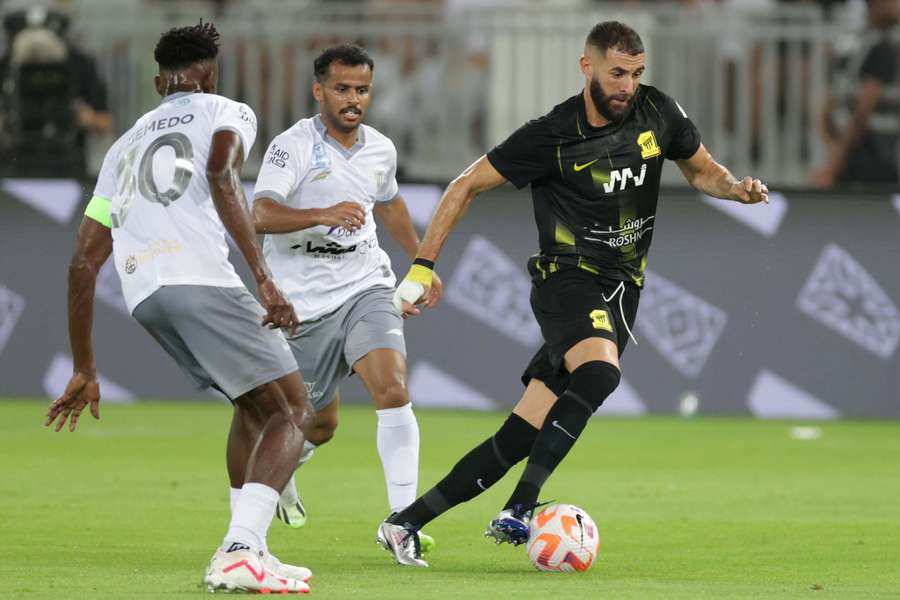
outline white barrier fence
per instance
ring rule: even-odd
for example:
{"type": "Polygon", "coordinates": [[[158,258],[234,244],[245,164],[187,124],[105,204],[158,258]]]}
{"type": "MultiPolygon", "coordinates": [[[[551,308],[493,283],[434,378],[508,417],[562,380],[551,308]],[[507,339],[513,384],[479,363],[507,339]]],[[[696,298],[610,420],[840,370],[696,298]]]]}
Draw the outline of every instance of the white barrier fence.
{"type": "MultiPolygon", "coordinates": [[[[813,5],[784,6],[758,11],[707,6],[693,9],[656,2],[630,9],[614,3],[504,1],[454,11],[414,2],[345,3],[273,0],[230,3],[219,15],[210,14],[210,3],[182,1],[171,5],[117,0],[77,0],[72,2],[75,37],[96,56],[109,86],[116,127],[120,132],[157,101],[151,82],[154,69],[152,50],[162,30],[210,17],[223,34],[221,92],[249,103],[260,116],[260,139],[246,170],[252,177],[268,140],[300,118],[317,112],[310,90],[313,57],[327,44],[345,40],[363,43],[375,57],[375,95],[369,121],[394,139],[400,153],[402,175],[410,179],[447,180],[529,118],[542,114],[584,85],[577,63],[585,36],[595,22],[615,18],[631,23],[643,37],[648,51],[647,81],[677,98],[699,127],[711,151],[737,173],[760,174],[773,184],[802,186],[812,166],[822,159],[815,124],[826,95],[828,49],[839,33],[813,5]]],[[[669,169],[668,182],[677,182],[675,170],[669,169]]]]}

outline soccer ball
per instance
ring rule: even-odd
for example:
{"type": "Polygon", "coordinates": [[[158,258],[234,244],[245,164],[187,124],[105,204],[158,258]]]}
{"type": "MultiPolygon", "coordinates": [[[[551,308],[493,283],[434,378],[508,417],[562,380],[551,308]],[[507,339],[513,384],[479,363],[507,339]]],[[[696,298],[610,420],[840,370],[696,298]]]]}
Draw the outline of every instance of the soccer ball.
{"type": "Polygon", "coordinates": [[[587,513],[578,507],[567,504],[555,504],[547,507],[533,518],[530,527],[531,531],[527,547],[527,552],[532,563],[538,570],[559,572],[586,571],[591,567],[599,549],[599,532],[595,523],[587,513]]]}

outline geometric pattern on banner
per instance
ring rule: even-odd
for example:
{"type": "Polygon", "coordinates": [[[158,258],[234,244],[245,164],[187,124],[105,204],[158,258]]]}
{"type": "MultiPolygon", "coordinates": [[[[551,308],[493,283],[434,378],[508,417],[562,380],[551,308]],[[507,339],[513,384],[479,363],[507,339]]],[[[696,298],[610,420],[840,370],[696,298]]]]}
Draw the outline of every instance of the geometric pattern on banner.
{"type": "Polygon", "coordinates": [[[498,405],[492,400],[475,389],[431,364],[425,361],[417,361],[410,370],[408,386],[411,401],[418,407],[457,408],[479,410],[495,410],[498,405]]]}
{"type": "Polygon", "coordinates": [[[799,419],[822,420],[834,419],[840,416],[837,410],[825,402],[781,377],[769,371],[764,369],[757,376],[749,392],[747,404],[751,412],[758,418],[777,419],[799,419]]]}
{"type": "Polygon", "coordinates": [[[114,260],[107,260],[99,272],[95,287],[95,296],[111,307],[130,317],[128,309],[123,296],[121,283],[115,267],[114,260]]]}
{"type": "Polygon", "coordinates": [[[594,416],[636,416],[645,414],[647,411],[647,407],[636,391],[623,377],[615,390],[594,413],[594,416]]]}
{"type": "Polygon", "coordinates": [[[46,216],[59,223],[64,224],[69,223],[82,198],[82,192],[80,184],[76,180],[30,179],[5,179],[2,183],[2,189],[17,199],[41,212],[46,216]]]}
{"type": "Polygon", "coordinates": [[[0,354],[3,351],[15,326],[24,310],[26,302],[24,298],[3,285],[0,285],[0,354]]]}
{"type": "Polygon", "coordinates": [[[827,244],[796,300],[800,311],[882,359],[888,359],[893,355],[900,340],[900,311],[876,281],[851,255],[835,244],[827,244]]]}
{"type": "Polygon", "coordinates": [[[646,338],[666,360],[687,377],[695,377],[699,375],[727,323],[727,316],[724,311],[655,273],[647,271],[645,287],[641,294],[640,318],[636,322],[642,336],[646,338]]]}
{"type": "MultiPolygon", "coordinates": [[[[43,378],[43,388],[49,398],[56,399],[63,394],[72,374],[73,364],[71,356],[60,353],[54,356],[43,378]]],[[[131,391],[99,374],[97,377],[100,388],[101,402],[119,404],[128,404],[134,402],[136,396],[131,391]]]]}
{"type": "Polygon", "coordinates": [[[426,228],[443,193],[443,189],[439,186],[431,184],[401,184],[399,187],[399,194],[405,201],[412,221],[417,227],[426,228]]]}
{"type": "Polygon", "coordinates": [[[700,196],[703,202],[720,211],[725,213],[766,237],[775,237],[788,209],[788,202],[782,194],[775,192],[770,192],[768,196],[769,204],[746,205],[736,202],[723,200],[704,195],[700,196]]]}
{"type": "Polygon", "coordinates": [[[538,345],[543,341],[540,329],[531,311],[530,301],[531,281],[511,258],[485,238],[475,235],[471,239],[461,257],[447,285],[446,301],[476,319],[530,348],[538,345]]]}

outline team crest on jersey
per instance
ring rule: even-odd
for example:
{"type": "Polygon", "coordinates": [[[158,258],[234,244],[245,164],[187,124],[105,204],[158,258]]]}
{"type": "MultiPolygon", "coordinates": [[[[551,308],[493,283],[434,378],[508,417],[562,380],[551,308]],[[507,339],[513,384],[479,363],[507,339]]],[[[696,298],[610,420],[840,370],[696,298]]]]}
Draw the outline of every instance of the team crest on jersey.
{"type": "Polygon", "coordinates": [[[637,143],[641,149],[641,155],[643,159],[647,159],[661,155],[661,150],[656,141],[654,132],[651,129],[640,134],[637,139],[637,143]]]}
{"type": "Polygon", "coordinates": [[[326,169],[331,166],[330,159],[326,152],[324,144],[320,142],[315,144],[313,147],[311,161],[311,169],[321,168],[326,169]]]}
{"type": "Polygon", "coordinates": [[[604,330],[609,332],[613,331],[608,313],[604,310],[600,309],[594,309],[589,315],[594,329],[600,330],[604,330]]]}

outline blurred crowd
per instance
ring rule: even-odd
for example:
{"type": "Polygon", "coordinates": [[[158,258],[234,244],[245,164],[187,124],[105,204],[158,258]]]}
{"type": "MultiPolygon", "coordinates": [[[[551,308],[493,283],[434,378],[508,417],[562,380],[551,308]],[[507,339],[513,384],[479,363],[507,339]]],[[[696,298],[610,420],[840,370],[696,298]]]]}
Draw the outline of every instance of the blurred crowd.
{"type": "Polygon", "coordinates": [[[37,6],[9,11],[3,17],[6,46],[0,61],[0,156],[3,176],[47,176],[83,177],[86,173],[86,141],[88,133],[105,133],[111,130],[112,121],[109,110],[105,84],[99,77],[94,59],[68,39],[69,20],[65,13],[37,6]]]}
{"type": "MultiPolygon", "coordinates": [[[[676,3],[701,11],[710,6],[744,15],[788,5],[819,5],[826,20],[847,34],[834,39],[828,52],[829,92],[814,119],[825,155],[806,183],[824,189],[857,182],[896,186],[900,180],[900,76],[900,0],[683,0],[665,3],[648,0],[626,0],[616,3],[579,0],[298,0],[289,5],[294,12],[340,6],[359,15],[360,23],[391,19],[396,25],[398,13],[411,29],[437,26],[472,9],[496,7],[595,7],[617,5],[632,8],[676,3]]],[[[86,141],[90,135],[110,133],[113,123],[106,83],[99,74],[95,60],[75,43],[68,10],[77,8],[79,0],[0,6],[4,11],[5,52],[0,60],[0,160],[3,176],[60,175],[83,177],[86,173],[86,141]]],[[[488,104],[491,45],[477,36],[464,36],[461,47],[443,48],[435,37],[394,35],[352,40],[369,46],[377,58],[378,97],[371,111],[372,123],[388,132],[402,150],[417,150],[408,138],[441,119],[440,95],[446,73],[435,67],[438,57],[463,65],[452,84],[476,92],[466,101],[479,107],[488,104]]],[[[298,38],[281,54],[262,44],[258,53],[249,53],[246,40],[230,49],[237,62],[235,96],[243,100],[255,99],[263,139],[278,134],[277,127],[306,115],[288,113],[314,109],[300,63],[323,46],[343,39],[335,33],[298,38]]],[[[121,0],[119,7],[153,6],[182,21],[198,13],[220,19],[238,11],[247,16],[289,4],[270,0],[121,0]]],[[[485,112],[474,109],[458,127],[480,147],[485,146],[485,112]]],[[[763,120],[761,93],[767,83],[760,69],[753,69],[753,132],[763,120]]],[[[123,121],[115,124],[120,129],[131,124],[123,121]]]]}

